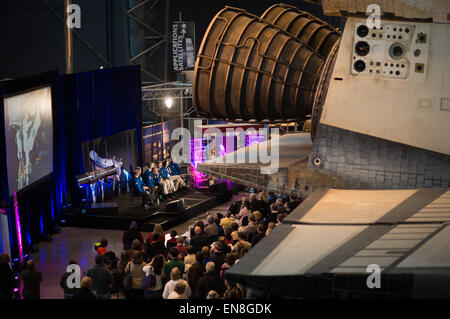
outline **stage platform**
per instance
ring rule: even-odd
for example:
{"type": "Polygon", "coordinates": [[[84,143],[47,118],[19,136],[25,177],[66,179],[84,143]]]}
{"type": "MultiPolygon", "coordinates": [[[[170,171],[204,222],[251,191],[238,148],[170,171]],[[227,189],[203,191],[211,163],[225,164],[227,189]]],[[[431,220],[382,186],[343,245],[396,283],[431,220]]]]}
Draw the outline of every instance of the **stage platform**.
{"type": "Polygon", "coordinates": [[[128,194],[123,194],[112,200],[94,204],[89,207],[81,208],[74,208],[69,212],[65,214],[65,218],[67,226],[103,229],[126,230],[132,221],[137,222],[140,231],[151,232],[155,224],[160,223],[166,231],[167,230],[178,225],[219,205],[228,201],[231,197],[231,192],[217,193],[213,193],[207,190],[200,189],[196,189],[177,194],[175,200],[162,202],[159,206],[151,208],[146,211],[141,205],[142,201],[141,197],[133,197],[128,194]],[[183,198],[186,206],[184,211],[169,211],[165,208],[167,204],[183,198]]]}

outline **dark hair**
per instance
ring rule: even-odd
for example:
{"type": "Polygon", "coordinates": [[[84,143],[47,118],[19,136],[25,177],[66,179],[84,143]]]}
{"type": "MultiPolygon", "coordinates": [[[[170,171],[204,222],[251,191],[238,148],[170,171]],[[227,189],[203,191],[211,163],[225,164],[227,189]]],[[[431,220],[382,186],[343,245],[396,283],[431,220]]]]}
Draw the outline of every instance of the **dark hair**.
{"type": "Polygon", "coordinates": [[[226,216],[228,218],[230,218],[232,216],[232,212],[231,211],[227,211],[226,216]]]}
{"type": "Polygon", "coordinates": [[[272,203],[270,206],[270,210],[273,211],[277,211],[278,209],[278,207],[276,203],[272,203]]]}
{"type": "Polygon", "coordinates": [[[69,265],[75,265],[78,263],[76,261],[72,260],[70,260],[68,264],[69,265]]]}
{"type": "Polygon", "coordinates": [[[195,250],[193,246],[192,245],[188,245],[186,249],[187,254],[194,254],[195,252],[195,250]]]}
{"type": "Polygon", "coordinates": [[[219,213],[216,214],[216,218],[220,219],[219,220],[223,218],[224,218],[223,214],[219,212],[219,213]]]}
{"type": "Polygon", "coordinates": [[[181,295],[182,294],[185,292],[186,287],[184,283],[184,282],[181,281],[177,283],[174,289],[175,292],[181,295]]]}
{"type": "Polygon", "coordinates": [[[152,265],[153,269],[156,275],[161,275],[162,271],[164,267],[164,257],[162,254],[158,254],[153,258],[152,265]]]}
{"type": "Polygon", "coordinates": [[[133,264],[141,264],[143,261],[143,256],[141,252],[137,251],[133,252],[131,260],[132,260],[133,264]]]}
{"type": "Polygon", "coordinates": [[[236,231],[240,228],[239,227],[238,223],[234,222],[231,224],[231,229],[232,231],[236,231]]]}
{"type": "Polygon", "coordinates": [[[151,240],[153,241],[157,241],[160,237],[159,233],[153,233],[152,236],[151,240]]]}
{"type": "Polygon", "coordinates": [[[257,230],[260,232],[264,233],[265,229],[264,225],[262,224],[258,224],[257,226],[257,230]]]}
{"type": "Polygon", "coordinates": [[[177,236],[177,231],[176,230],[172,230],[170,234],[171,237],[174,238],[177,236]]]}
{"type": "Polygon", "coordinates": [[[196,261],[199,263],[201,263],[203,259],[203,254],[200,252],[196,252],[196,261]]]}
{"type": "Polygon", "coordinates": [[[220,224],[221,219],[217,217],[214,219],[214,222],[218,227],[220,224]]]}
{"type": "Polygon", "coordinates": [[[174,247],[173,247],[169,249],[169,255],[174,258],[177,258],[179,253],[178,254],[178,250],[174,247]]]}
{"type": "Polygon", "coordinates": [[[277,219],[281,222],[286,216],[287,218],[287,214],[281,213],[283,214],[278,214],[277,219]]]}
{"type": "Polygon", "coordinates": [[[101,243],[101,246],[99,247],[105,247],[109,244],[108,243],[107,239],[103,238],[100,243],[101,243]]]}
{"type": "Polygon", "coordinates": [[[234,265],[236,259],[235,254],[231,253],[227,253],[225,256],[224,261],[224,263],[228,264],[230,266],[234,265]]]}
{"type": "Polygon", "coordinates": [[[102,264],[102,263],[104,259],[103,255],[97,254],[95,257],[95,264],[98,265],[102,264]]]}
{"type": "Polygon", "coordinates": [[[243,232],[238,232],[238,234],[237,234],[239,238],[245,240],[246,242],[247,238],[247,237],[245,233],[243,232]]]}
{"type": "Polygon", "coordinates": [[[215,247],[217,251],[222,252],[224,248],[224,243],[221,241],[216,241],[215,243],[215,247]]]}

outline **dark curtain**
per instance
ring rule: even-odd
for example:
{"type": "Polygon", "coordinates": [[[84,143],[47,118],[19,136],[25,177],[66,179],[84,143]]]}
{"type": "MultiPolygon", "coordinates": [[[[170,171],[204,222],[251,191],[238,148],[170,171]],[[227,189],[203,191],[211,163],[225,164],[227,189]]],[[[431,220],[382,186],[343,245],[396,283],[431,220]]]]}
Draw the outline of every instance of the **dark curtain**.
{"type": "Polygon", "coordinates": [[[17,238],[15,228],[14,207],[9,194],[7,179],[6,146],[5,142],[3,96],[13,90],[20,92],[23,88],[37,86],[46,81],[52,84],[54,135],[54,155],[53,174],[17,194],[18,198],[22,240],[25,250],[29,245],[37,243],[53,232],[55,224],[61,216],[63,206],[69,205],[78,206],[83,195],[77,184],[76,176],[85,172],[81,143],[100,137],[113,135],[127,130],[136,129],[137,151],[137,160],[141,160],[141,83],[139,66],[123,67],[99,70],[78,74],[58,76],[56,72],[20,80],[0,82],[0,171],[0,198],[9,201],[11,206],[8,213],[10,230],[11,250],[17,257],[17,238]]]}

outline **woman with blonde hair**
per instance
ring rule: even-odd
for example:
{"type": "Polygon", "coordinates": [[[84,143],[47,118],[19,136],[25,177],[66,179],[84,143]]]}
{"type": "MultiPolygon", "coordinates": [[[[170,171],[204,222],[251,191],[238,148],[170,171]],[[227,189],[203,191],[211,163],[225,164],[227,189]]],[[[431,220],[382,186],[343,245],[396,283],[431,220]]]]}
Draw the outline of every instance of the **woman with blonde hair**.
{"type": "Polygon", "coordinates": [[[266,237],[276,226],[277,225],[273,222],[269,222],[268,227],[266,233],[266,237]]]}
{"type": "Polygon", "coordinates": [[[164,299],[168,299],[169,295],[174,291],[177,284],[181,283],[185,285],[185,290],[180,299],[188,299],[191,295],[191,291],[189,286],[186,281],[180,278],[181,275],[179,270],[178,267],[174,267],[171,272],[170,277],[171,275],[171,280],[167,282],[164,289],[163,296],[164,299]]]}
{"type": "Polygon", "coordinates": [[[85,276],[81,281],[81,288],[75,295],[74,299],[83,300],[92,300],[96,299],[95,295],[91,292],[92,281],[91,277],[87,276],[85,276]]]}
{"type": "Polygon", "coordinates": [[[129,292],[129,299],[144,299],[144,292],[142,288],[142,283],[146,275],[143,269],[146,264],[143,260],[143,255],[141,252],[135,251],[132,256],[131,261],[126,265],[125,273],[131,277],[131,286],[129,292]]]}

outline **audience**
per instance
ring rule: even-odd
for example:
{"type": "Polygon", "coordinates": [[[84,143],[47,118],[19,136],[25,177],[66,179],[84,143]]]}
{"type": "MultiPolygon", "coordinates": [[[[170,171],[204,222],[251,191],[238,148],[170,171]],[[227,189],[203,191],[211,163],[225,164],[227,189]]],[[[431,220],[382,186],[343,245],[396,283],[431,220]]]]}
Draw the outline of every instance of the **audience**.
{"type": "Polygon", "coordinates": [[[187,280],[191,290],[195,291],[196,286],[199,279],[204,273],[205,271],[205,267],[202,262],[203,258],[201,252],[197,252],[196,255],[196,260],[194,264],[190,267],[188,272],[187,273],[187,280]]]}
{"type": "Polygon", "coordinates": [[[198,225],[194,227],[194,235],[191,239],[190,242],[191,244],[194,248],[196,252],[201,250],[203,246],[208,246],[209,243],[207,234],[202,230],[201,226],[198,225]]]}
{"type": "Polygon", "coordinates": [[[162,299],[163,287],[163,280],[164,272],[163,272],[166,261],[162,254],[159,254],[154,257],[150,263],[143,267],[143,271],[145,272],[146,277],[150,275],[154,276],[155,280],[155,285],[144,290],[145,299],[162,299]]]}
{"type": "Polygon", "coordinates": [[[164,270],[165,276],[165,278],[169,278],[173,268],[178,268],[180,274],[184,274],[184,261],[179,258],[178,250],[173,247],[169,249],[169,254],[168,254],[170,261],[166,263],[164,270]]]}
{"type": "Polygon", "coordinates": [[[215,266],[214,262],[208,262],[206,265],[206,271],[202,277],[198,280],[195,291],[195,295],[200,298],[205,299],[209,292],[209,291],[214,290],[221,296],[225,290],[224,284],[220,279],[215,266]]]}
{"type": "Polygon", "coordinates": [[[204,231],[208,237],[218,235],[218,228],[214,221],[214,217],[211,215],[210,214],[207,218],[207,225],[204,230],[204,231]]]}
{"type": "Polygon", "coordinates": [[[184,291],[181,295],[182,297],[177,299],[188,299],[191,295],[191,290],[186,281],[180,278],[180,270],[176,267],[171,270],[170,275],[170,281],[167,282],[164,288],[163,295],[164,300],[169,298],[169,297],[175,289],[175,288],[179,282],[185,286],[185,290],[184,291]]]}

